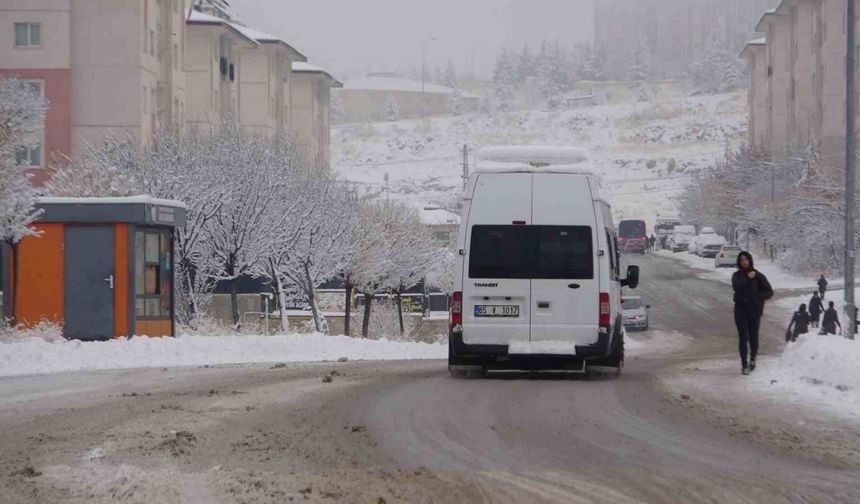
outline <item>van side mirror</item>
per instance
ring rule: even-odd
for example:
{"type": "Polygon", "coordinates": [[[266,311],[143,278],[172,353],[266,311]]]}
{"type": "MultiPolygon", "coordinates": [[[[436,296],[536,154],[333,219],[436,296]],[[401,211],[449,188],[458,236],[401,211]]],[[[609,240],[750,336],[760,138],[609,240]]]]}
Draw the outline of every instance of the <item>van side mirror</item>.
{"type": "Polygon", "coordinates": [[[626,279],[622,280],[621,283],[622,287],[628,287],[632,289],[638,288],[640,271],[639,266],[632,265],[628,266],[626,279]]]}

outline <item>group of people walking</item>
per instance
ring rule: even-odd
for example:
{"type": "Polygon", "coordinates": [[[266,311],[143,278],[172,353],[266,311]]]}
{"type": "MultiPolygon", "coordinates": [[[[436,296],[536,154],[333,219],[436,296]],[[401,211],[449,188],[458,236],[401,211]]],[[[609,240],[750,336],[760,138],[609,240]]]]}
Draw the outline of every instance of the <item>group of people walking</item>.
{"type": "Polygon", "coordinates": [[[786,341],[794,342],[800,334],[808,333],[810,327],[820,329],[819,334],[837,334],[843,332],[834,301],[829,301],[826,310],[824,306],[824,299],[826,294],[827,282],[823,274],[818,281],[819,290],[813,293],[807,309],[807,304],[801,304],[798,310],[794,313],[786,334],[786,341]]]}
{"type": "MultiPolygon", "coordinates": [[[[739,339],[739,350],[742,366],[742,374],[747,375],[756,368],[756,360],[759,344],[759,331],[765,303],[773,297],[774,292],[766,276],[754,268],[753,257],[747,252],[740,252],[737,261],[737,270],[732,277],[732,285],[734,292],[734,317],[739,339]]],[[[828,282],[822,274],[818,281],[818,291],[814,292],[807,308],[807,304],[801,304],[799,308],[793,315],[786,333],[786,341],[795,342],[798,336],[809,332],[810,327],[820,329],[820,334],[836,334],[842,330],[834,301],[829,301],[825,310],[824,303],[828,282]]]]}

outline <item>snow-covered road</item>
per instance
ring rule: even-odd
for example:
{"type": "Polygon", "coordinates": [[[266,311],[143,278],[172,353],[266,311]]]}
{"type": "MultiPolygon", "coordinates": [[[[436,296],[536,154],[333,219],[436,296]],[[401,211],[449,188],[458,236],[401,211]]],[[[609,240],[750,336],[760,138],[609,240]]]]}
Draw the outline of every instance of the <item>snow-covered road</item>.
{"type": "MultiPolygon", "coordinates": [[[[621,379],[548,376],[541,379],[513,375],[481,380],[458,380],[448,377],[443,361],[237,366],[82,373],[0,378],[0,502],[135,502],[281,502],[292,499],[316,502],[669,502],[857,502],[860,498],[858,439],[852,430],[831,421],[822,436],[773,415],[781,411],[741,396],[710,410],[702,388],[671,390],[666,381],[674,380],[684,387],[690,375],[706,387],[741,375],[694,365],[704,359],[734,358],[735,338],[729,313],[732,300],[724,284],[697,278],[687,267],[662,258],[634,259],[644,267],[641,293],[653,307],[653,333],[639,334],[621,379]]],[[[780,347],[781,330],[765,328],[764,352],[773,356],[780,347]]]]}

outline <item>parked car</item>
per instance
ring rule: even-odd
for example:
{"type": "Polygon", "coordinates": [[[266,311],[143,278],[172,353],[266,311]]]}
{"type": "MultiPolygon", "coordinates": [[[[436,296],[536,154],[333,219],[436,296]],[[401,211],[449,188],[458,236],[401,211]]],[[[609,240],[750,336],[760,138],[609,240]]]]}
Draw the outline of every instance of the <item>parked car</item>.
{"type": "Polygon", "coordinates": [[[468,183],[469,194],[458,235],[458,249],[462,251],[457,260],[451,310],[448,367],[452,374],[501,368],[585,371],[589,366],[621,368],[624,359],[623,322],[621,307],[622,287],[637,288],[639,267],[629,265],[625,279],[620,274],[620,260],[610,205],[600,196],[598,180],[587,164],[587,154],[579,148],[503,147],[479,150],[477,166],[468,183]]]}
{"type": "Polygon", "coordinates": [[[715,268],[730,267],[736,267],[738,254],[743,250],[739,247],[734,245],[723,245],[715,257],[715,268]]]}
{"type": "Polygon", "coordinates": [[[716,234],[708,234],[704,235],[700,235],[696,242],[696,252],[698,256],[709,258],[715,257],[723,245],[727,244],[727,240],[721,236],[716,234]]]}
{"type": "Polygon", "coordinates": [[[682,225],[680,226],[675,226],[669,245],[671,250],[674,252],[679,252],[688,249],[689,242],[695,235],[695,227],[690,225],[682,225]]]}
{"type": "Polygon", "coordinates": [[[624,327],[628,330],[649,330],[649,317],[648,312],[650,305],[645,304],[641,298],[637,296],[625,296],[622,300],[622,310],[624,321],[624,327]]]}

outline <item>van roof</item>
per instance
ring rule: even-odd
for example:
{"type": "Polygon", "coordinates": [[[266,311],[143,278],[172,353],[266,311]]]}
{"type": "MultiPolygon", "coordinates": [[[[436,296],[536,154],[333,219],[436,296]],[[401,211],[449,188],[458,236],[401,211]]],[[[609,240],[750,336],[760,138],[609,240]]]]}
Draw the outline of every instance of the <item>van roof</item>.
{"type": "Polygon", "coordinates": [[[586,149],[576,147],[558,146],[545,146],[532,145],[528,146],[496,146],[483,148],[478,151],[478,157],[483,160],[494,161],[527,163],[532,162],[540,162],[552,164],[573,164],[588,161],[589,155],[586,149]]]}
{"type": "Polygon", "coordinates": [[[501,146],[481,149],[477,152],[476,173],[552,173],[585,175],[592,176],[599,181],[600,177],[593,169],[589,162],[589,154],[585,149],[569,147],[534,146],[501,146]]]}

